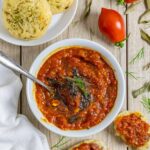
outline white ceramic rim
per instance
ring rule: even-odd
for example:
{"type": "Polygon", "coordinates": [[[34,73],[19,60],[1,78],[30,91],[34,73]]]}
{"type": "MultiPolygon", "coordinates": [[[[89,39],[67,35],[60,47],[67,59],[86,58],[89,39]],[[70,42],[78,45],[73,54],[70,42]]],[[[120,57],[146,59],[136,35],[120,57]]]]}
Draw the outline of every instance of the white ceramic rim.
{"type": "MultiPolygon", "coordinates": [[[[48,42],[54,39],[64,32],[68,27],[71,23],[73,19],[75,16],[77,10],[78,4],[78,0],[74,0],[73,7],[73,12],[70,16],[69,20],[68,21],[64,27],[65,28],[63,28],[59,31],[58,32],[56,35],[44,40],[38,41],[37,40],[39,39],[35,39],[35,43],[34,40],[31,40],[31,42],[29,41],[25,41],[25,42],[21,40],[21,42],[19,39],[17,43],[15,43],[17,42],[12,40],[8,38],[7,38],[0,33],[0,39],[2,39],[2,40],[7,42],[11,44],[13,44],[19,46],[28,46],[26,47],[31,46],[36,46],[47,43],[48,42]]],[[[42,36],[41,38],[43,38],[42,36]]]]}
{"type": "Polygon", "coordinates": [[[60,41],[55,43],[48,47],[40,53],[33,63],[30,69],[30,73],[34,75],[36,75],[36,74],[40,68],[40,67],[43,62],[44,58],[45,58],[53,51],[61,47],[68,46],[81,46],[90,48],[97,51],[101,53],[101,54],[110,65],[111,63],[112,68],[115,70],[115,74],[117,78],[118,82],[118,93],[116,101],[112,110],[111,111],[102,122],[95,126],[90,128],[91,129],[77,130],[66,130],[68,131],[62,130],[52,124],[44,122],[41,118],[44,118],[37,106],[36,101],[33,94],[33,82],[28,79],[26,89],[27,97],[30,108],[35,116],[39,121],[42,124],[48,129],[58,134],[63,136],[74,137],[83,137],[95,134],[103,130],[112,123],[115,118],[120,111],[122,107],[124,101],[125,95],[125,81],[123,72],[119,64],[114,56],[105,48],[99,44],[98,44],[95,42],[83,39],[65,39],[67,40],[60,41]]]}

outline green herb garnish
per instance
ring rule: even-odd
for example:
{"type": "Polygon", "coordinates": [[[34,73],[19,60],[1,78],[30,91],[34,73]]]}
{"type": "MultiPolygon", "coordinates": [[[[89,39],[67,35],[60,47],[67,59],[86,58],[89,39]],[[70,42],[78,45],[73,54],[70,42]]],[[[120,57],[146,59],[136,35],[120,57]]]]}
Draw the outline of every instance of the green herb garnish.
{"type": "Polygon", "coordinates": [[[150,44],[150,37],[145,31],[141,29],[140,31],[141,35],[141,38],[149,44],[150,44]]]}
{"type": "Polygon", "coordinates": [[[146,92],[150,92],[150,81],[145,83],[144,84],[141,88],[140,88],[136,90],[132,91],[132,95],[134,99],[135,98],[142,94],[146,92]]]}
{"type": "Polygon", "coordinates": [[[51,147],[51,150],[58,149],[59,149],[69,141],[70,140],[65,139],[67,138],[63,136],[61,137],[60,137],[57,143],[51,147]]]}
{"type": "Polygon", "coordinates": [[[140,50],[137,54],[137,55],[128,63],[133,64],[137,61],[143,58],[144,56],[144,47],[141,49],[140,50]]]}
{"type": "Polygon", "coordinates": [[[143,97],[142,101],[141,102],[146,110],[147,110],[148,113],[150,113],[150,98],[143,97]]]}
{"type": "Polygon", "coordinates": [[[135,74],[137,73],[133,72],[129,72],[127,71],[125,72],[127,76],[137,80],[139,80],[137,79],[141,77],[136,77],[135,74]]]}
{"type": "Polygon", "coordinates": [[[89,85],[91,85],[83,79],[79,74],[77,69],[75,68],[74,67],[72,74],[73,72],[73,76],[71,77],[63,77],[67,80],[68,80],[70,87],[70,93],[71,91],[72,95],[76,95],[76,92],[80,92],[81,93],[81,97],[80,106],[79,105],[80,109],[84,110],[83,109],[85,108],[89,105],[92,99],[92,95],[88,92],[87,87],[89,85]],[[73,90],[76,89],[75,91],[73,90]]]}
{"type": "Polygon", "coordinates": [[[72,82],[81,90],[85,97],[86,95],[87,97],[88,93],[86,89],[85,81],[82,81],[84,80],[80,77],[76,76],[72,77],[74,78],[70,77],[65,77],[66,79],[72,82]]]}

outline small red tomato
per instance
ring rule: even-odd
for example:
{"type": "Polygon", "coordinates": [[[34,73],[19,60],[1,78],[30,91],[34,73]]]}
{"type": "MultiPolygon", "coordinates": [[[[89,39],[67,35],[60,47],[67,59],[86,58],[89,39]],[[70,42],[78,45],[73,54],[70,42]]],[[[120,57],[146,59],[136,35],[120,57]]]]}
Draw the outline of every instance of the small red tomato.
{"type": "Polygon", "coordinates": [[[132,3],[138,1],[136,0],[125,0],[125,3],[132,3]]]}
{"type": "Polygon", "coordinates": [[[129,3],[133,3],[139,0],[117,0],[117,3],[120,5],[124,5],[129,3]]]}
{"type": "Polygon", "coordinates": [[[101,14],[100,14],[98,23],[100,31],[114,43],[123,42],[121,41],[125,40],[126,36],[125,25],[124,21],[122,17],[117,11],[110,9],[102,8],[101,14]]]}

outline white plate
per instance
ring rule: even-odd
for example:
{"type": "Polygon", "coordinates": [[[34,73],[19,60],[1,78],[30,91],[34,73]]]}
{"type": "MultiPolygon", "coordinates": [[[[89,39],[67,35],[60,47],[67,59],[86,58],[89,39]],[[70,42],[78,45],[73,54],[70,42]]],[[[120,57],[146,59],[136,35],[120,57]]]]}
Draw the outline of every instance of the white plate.
{"type": "Polygon", "coordinates": [[[5,28],[3,25],[2,18],[2,0],[0,0],[0,39],[1,39],[7,42],[11,43],[15,45],[28,46],[33,46],[42,44],[47,42],[53,39],[62,33],[69,25],[72,21],[75,15],[77,9],[78,1],[79,0],[74,0],[74,2],[72,6],[65,12],[61,14],[55,15],[53,16],[52,21],[52,25],[51,23],[47,31],[44,36],[35,40],[31,40],[27,41],[28,40],[23,40],[17,39],[9,34],[9,33],[5,28]]]}
{"type": "Polygon", "coordinates": [[[74,137],[82,137],[87,136],[98,133],[99,132],[103,130],[110,125],[117,115],[121,109],[122,106],[124,101],[125,93],[125,81],[123,72],[118,62],[114,56],[105,48],[101,45],[97,43],[88,40],[82,39],[65,39],[67,40],[60,41],[51,45],[41,52],[37,58],[34,61],[30,69],[30,73],[34,75],[35,76],[37,76],[37,72],[38,72],[41,66],[45,61],[48,55],[53,52],[53,51],[62,47],[69,46],[77,46],[75,45],[86,47],[94,50],[99,52],[103,57],[111,66],[115,71],[115,74],[118,81],[118,94],[113,108],[103,121],[95,126],[91,127],[90,129],[78,130],[62,130],[50,123],[47,123],[40,118],[45,118],[38,108],[35,98],[34,92],[34,85],[32,81],[28,79],[27,78],[26,91],[27,97],[29,105],[33,113],[40,123],[44,125],[47,129],[63,136],[74,137]]]}

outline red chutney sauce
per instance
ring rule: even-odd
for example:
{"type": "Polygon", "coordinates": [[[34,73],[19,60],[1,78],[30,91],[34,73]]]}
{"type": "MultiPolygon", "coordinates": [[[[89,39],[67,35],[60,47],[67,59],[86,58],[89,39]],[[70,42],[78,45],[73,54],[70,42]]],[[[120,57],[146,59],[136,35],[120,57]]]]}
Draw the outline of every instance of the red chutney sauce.
{"type": "Polygon", "coordinates": [[[73,150],[103,150],[103,148],[102,148],[98,145],[95,143],[84,143],[82,144],[77,147],[73,148],[73,150]]]}
{"type": "Polygon", "coordinates": [[[72,46],[74,47],[67,47],[57,51],[47,59],[40,69],[37,75],[38,78],[53,89],[52,94],[37,84],[35,94],[37,103],[40,110],[43,114],[48,122],[53,124],[58,127],[64,130],[73,130],[86,129],[96,125],[102,121],[111,110],[114,105],[117,95],[117,88],[118,86],[116,78],[114,74],[114,70],[108,65],[102,57],[101,54],[93,50],[82,47],[72,46]]]}
{"type": "Polygon", "coordinates": [[[116,128],[118,132],[119,132],[122,137],[124,137],[124,138],[127,143],[128,144],[136,148],[143,146],[150,140],[150,128],[149,124],[142,120],[141,118],[142,117],[138,115],[140,114],[136,114],[132,113],[132,114],[125,116],[119,118],[116,122],[116,128]]]}

